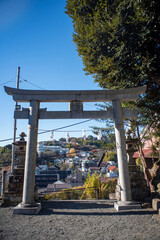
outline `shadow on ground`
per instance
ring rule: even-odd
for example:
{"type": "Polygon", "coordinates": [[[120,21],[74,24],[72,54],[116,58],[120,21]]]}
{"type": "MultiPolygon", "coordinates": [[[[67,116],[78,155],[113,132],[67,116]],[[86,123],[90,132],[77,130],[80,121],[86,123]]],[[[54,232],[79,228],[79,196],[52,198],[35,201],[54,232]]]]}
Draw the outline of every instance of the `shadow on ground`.
{"type": "Polygon", "coordinates": [[[109,203],[89,202],[70,201],[64,200],[66,201],[46,201],[42,202],[42,208],[39,214],[40,215],[67,215],[92,216],[103,216],[122,215],[151,215],[156,214],[156,211],[149,209],[134,210],[122,211],[117,212],[114,208],[113,203],[109,203]],[[108,211],[105,210],[108,209],[108,211]],[[102,210],[105,209],[104,211],[102,210]]]}
{"type": "Polygon", "coordinates": [[[110,203],[105,202],[107,203],[97,201],[93,202],[83,201],[69,201],[65,200],[63,201],[46,201],[42,202],[42,207],[61,209],[86,209],[103,208],[111,208],[113,207],[113,203],[108,202],[110,203]]]}

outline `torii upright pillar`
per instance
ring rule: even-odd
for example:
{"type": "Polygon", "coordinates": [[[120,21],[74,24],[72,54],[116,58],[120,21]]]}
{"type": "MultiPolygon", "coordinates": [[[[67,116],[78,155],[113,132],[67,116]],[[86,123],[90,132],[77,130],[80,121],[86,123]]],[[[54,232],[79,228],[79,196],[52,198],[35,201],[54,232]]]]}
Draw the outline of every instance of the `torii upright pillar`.
{"type": "Polygon", "coordinates": [[[123,120],[123,112],[120,100],[114,100],[113,102],[112,100],[114,118],[115,128],[116,145],[117,151],[118,164],[119,172],[120,187],[121,197],[121,201],[115,203],[114,205],[117,211],[121,210],[134,209],[138,209],[142,207],[134,201],[132,201],[131,191],[129,175],[127,159],[126,144],[126,143],[123,120]]]}
{"type": "Polygon", "coordinates": [[[16,214],[36,214],[40,211],[41,207],[41,204],[39,203],[34,202],[34,197],[35,177],[36,159],[37,143],[38,123],[39,102],[31,99],[30,104],[29,110],[28,131],[28,136],[26,152],[25,163],[24,181],[23,190],[23,194],[22,203],[21,203],[16,207],[14,209],[13,213],[16,214]]]}

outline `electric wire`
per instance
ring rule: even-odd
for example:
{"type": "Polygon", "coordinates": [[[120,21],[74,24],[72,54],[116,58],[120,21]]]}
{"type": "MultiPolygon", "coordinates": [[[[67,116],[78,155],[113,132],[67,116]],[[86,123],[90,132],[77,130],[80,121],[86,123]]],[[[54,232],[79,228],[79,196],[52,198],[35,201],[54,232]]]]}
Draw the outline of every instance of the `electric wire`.
{"type": "MultiPolygon", "coordinates": [[[[50,130],[46,130],[42,132],[38,133],[38,135],[48,133],[49,132],[58,130],[70,127],[81,124],[87,122],[91,121],[92,120],[94,119],[89,119],[84,121],[83,121],[73,124],[68,125],[54,129],[50,130]]],[[[0,140],[0,142],[10,141],[14,139],[12,138],[8,138],[10,139],[6,139],[0,140]]],[[[20,139],[22,137],[16,137],[16,139],[20,139]]]]}
{"type": "MultiPolygon", "coordinates": [[[[82,130],[73,130],[61,131],[57,131],[59,130],[55,131],[51,130],[51,131],[56,132],[66,132],[64,133],[69,132],[82,132],[82,130]]],[[[46,129],[38,129],[38,131],[46,131],[46,129]]],[[[93,131],[91,130],[87,130],[83,129],[86,131],[93,131]]]]}
{"type": "Polygon", "coordinates": [[[25,79],[21,77],[19,78],[23,80],[23,81],[28,83],[31,84],[31,85],[43,90],[45,90],[45,89],[35,84],[34,84],[26,79],[25,79]]]}
{"type": "Polygon", "coordinates": [[[89,120],[82,121],[78,123],[72,124],[62,127],[61,127],[54,129],[50,130],[46,130],[42,132],[38,133],[39,134],[43,134],[49,132],[58,130],[70,127],[81,124],[87,122],[91,121],[92,120],[94,119],[87,119],[89,120]]]}
{"type": "MultiPolygon", "coordinates": [[[[13,80],[8,80],[10,81],[7,81],[3,83],[0,84],[0,86],[4,85],[10,82],[17,82],[13,80]]],[[[13,79],[13,78],[12,77],[12,79],[13,79]]]]}

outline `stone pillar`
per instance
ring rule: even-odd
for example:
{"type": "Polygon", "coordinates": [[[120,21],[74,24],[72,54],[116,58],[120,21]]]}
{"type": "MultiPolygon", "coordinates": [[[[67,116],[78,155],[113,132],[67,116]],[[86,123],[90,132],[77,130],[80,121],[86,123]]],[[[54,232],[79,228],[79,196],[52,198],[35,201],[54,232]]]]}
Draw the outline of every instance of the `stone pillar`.
{"type": "Polygon", "coordinates": [[[127,160],[126,146],[124,128],[123,121],[123,117],[122,108],[120,100],[114,100],[113,103],[114,120],[115,124],[115,132],[116,140],[117,154],[119,171],[119,175],[121,191],[121,200],[124,201],[131,201],[131,191],[130,186],[128,169],[127,160]]]}
{"type": "Polygon", "coordinates": [[[40,204],[35,203],[34,200],[34,196],[35,178],[36,158],[37,143],[38,123],[38,118],[39,102],[34,100],[33,100],[31,101],[30,102],[29,114],[28,131],[28,136],[26,152],[25,167],[24,177],[23,194],[22,203],[20,204],[15,208],[14,209],[14,213],[17,214],[36,214],[39,212],[40,208],[40,204]]]}
{"type": "Polygon", "coordinates": [[[117,150],[118,165],[119,171],[120,190],[121,192],[121,201],[116,204],[115,202],[115,206],[116,210],[122,210],[136,208],[140,208],[140,206],[132,202],[131,191],[129,176],[127,160],[126,144],[124,128],[123,121],[123,111],[120,100],[115,100],[113,101],[112,102],[113,106],[113,110],[115,127],[116,146],[117,150]]]}
{"type": "Polygon", "coordinates": [[[26,152],[25,169],[24,178],[23,195],[22,204],[32,204],[34,201],[34,194],[35,178],[36,158],[37,143],[38,123],[38,118],[39,102],[37,101],[31,101],[30,104],[29,114],[28,131],[28,136],[26,152]]]}

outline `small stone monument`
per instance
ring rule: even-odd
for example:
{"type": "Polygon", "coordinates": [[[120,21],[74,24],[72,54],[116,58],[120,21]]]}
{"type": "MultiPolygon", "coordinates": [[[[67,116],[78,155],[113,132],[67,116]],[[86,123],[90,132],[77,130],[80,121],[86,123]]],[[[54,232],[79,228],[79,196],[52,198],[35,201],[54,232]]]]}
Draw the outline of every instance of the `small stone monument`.
{"type": "Polygon", "coordinates": [[[24,175],[25,160],[26,144],[25,138],[24,138],[26,135],[23,131],[20,135],[20,140],[13,143],[15,146],[15,160],[13,168],[13,174],[9,176],[8,182],[8,186],[6,190],[3,194],[3,205],[16,205],[21,202],[22,198],[23,187],[24,175]]]}

